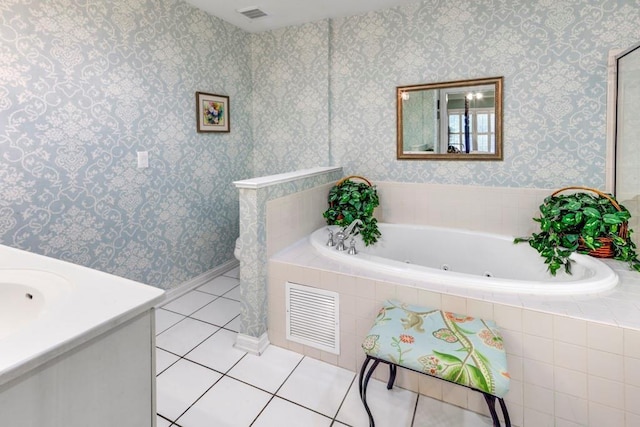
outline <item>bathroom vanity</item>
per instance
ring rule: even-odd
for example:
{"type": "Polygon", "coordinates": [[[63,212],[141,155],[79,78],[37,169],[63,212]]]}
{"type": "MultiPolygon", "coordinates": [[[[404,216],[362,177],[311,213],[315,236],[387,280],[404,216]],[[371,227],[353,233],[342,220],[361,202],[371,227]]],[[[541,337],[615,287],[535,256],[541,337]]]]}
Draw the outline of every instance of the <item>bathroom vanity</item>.
{"type": "Polygon", "coordinates": [[[102,427],[113,426],[142,427],[155,425],[154,307],[162,298],[164,291],[147,285],[69,263],[0,245],[0,341],[0,425],[16,427],[102,427]]]}

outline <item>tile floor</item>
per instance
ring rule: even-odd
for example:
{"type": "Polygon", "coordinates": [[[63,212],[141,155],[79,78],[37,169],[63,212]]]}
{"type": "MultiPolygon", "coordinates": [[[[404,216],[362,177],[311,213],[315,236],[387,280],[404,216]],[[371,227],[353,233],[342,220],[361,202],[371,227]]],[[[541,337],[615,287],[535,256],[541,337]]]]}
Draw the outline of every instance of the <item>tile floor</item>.
{"type": "MultiPolygon", "coordinates": [[[[239,271],[235,269],[165,304],[156,310],[157,356],[157,427],[249,427],[263,427],[368,426],[368,419],[359,399],[356,373],[274,346],[269,346],[262,356],[257,356],[232,348],[239,325],[239,271]]],[[[472,427],[491,426],[490,419],[397,387],[388,392],[383,382],[371,380],[368,391],[368,400],[378,427],[472,427]]]]}

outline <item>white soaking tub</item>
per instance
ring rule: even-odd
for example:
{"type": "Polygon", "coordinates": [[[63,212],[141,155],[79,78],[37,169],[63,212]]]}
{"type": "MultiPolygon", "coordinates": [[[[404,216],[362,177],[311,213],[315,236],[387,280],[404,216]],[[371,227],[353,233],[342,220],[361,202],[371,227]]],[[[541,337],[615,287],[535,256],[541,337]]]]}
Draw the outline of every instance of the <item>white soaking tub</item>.
{"type": "MultiPolygon", "coordinates": [[[[540,255],[526,243],[514,244],[513,237],[458,229],[415,225],[379,223],[382,236],[376,244],[366,248],[358,235],[355,239],[358,253],[350,256],[346,251],[337,251],[335,247],[327,246],[328,230],[324,227],[312,233],[310,242],[322,255],[347,264],[390,275],[428,283],[493,292],[550,295],[564,295],[597,293],[612,289],[618,282],[618,275],[603,262],[589,256],[577,254],[572,255],[573,262],[571,275],[559,270],[555,277],[550,274],[540,255]]],[[[351,238],[346,238],[345,245],[349,246],[351,238]]],[[[331,230],[336,233],[339,229],[332,225],[331,230]]]]}

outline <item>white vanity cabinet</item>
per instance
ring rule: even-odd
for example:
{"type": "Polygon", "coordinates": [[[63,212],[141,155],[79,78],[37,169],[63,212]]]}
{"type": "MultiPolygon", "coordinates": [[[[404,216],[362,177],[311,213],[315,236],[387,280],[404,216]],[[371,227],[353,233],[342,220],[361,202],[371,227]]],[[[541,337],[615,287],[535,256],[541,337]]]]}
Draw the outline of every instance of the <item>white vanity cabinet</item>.
{"type": "Polygon", "coordinates": [[[120,277],[58,260],[0,245],[0,297],[12,298],[13,304],[4,304],[4,334],[0,336],[0,427],[154,427],[156,423],[155,398],[155,307],[164,297],[164,290],[120,277]]]}
{"type": "Polygon", "coordinates": [[[155,427],[155,381],[153,308],[130,320],[62,354],[0,387],[0,425],[15,427],[155,427]]]}

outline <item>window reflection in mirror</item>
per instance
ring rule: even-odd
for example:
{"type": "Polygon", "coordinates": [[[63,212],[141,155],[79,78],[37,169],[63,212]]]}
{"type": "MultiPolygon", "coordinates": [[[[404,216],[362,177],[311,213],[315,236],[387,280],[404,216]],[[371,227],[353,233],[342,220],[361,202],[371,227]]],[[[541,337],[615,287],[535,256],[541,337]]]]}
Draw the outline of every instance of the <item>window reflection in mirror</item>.
{"type": "Polygon", "coordinates": [[[397,87],[397,153],[398,159],[502,160],[502,77],[491,78],[397,87]]]}

